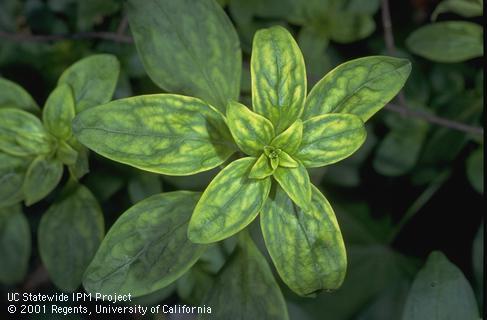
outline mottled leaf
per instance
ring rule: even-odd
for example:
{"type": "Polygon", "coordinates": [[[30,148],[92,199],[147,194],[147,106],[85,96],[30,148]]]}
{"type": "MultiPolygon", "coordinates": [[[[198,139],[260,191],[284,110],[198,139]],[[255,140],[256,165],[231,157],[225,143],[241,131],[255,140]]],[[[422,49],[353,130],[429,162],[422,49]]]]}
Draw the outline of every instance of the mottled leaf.
{"type": "Polygon", "coordinates": [[[262,231],[266,246],[281,278],[297,294],[305,296],[313,295],[317,292],[323,290],[334,290],[340,287],[344,279],[347,263],[347,259],[342,236],[333,210],[327,200],[317,188],[313,187],[311,204],[304,210],[296,206],[281,188],[277,186],[265,203],[260,218],[262,231]]]}
{"type": "Polygon", "coordinates": [[[104,226],[103,215],[97,201],[88,189],[82,185],[68,185],[63,195],[44,213],[40,222],[38,234],[39,251],[43,263],[46,268],[53,283],[61,290],[67,292],[75,291],[81,283],[83,273],[92,259],[104,236],[104,226]]]}
{"type": "Polygon", "coordinates": [[[407,38],[406,43],[407,47],[414,53],[432,61],[448,63],[460,62],[478,57],[483,56],[483,30],[481,26],[471,22],[461,21],[449,21],[430,24],[422,27],[416,30],[407,38]]]}
{"type": "Polygon", "coordinates": [[[278,167],[275,171],[273,175],[274,177],[282,188],[294,202],[299,206],[304,209],[308,208],[310,204],[312,194],[311,193],[311,185],[308,173],[305,167],[299,162],[299,166],[295,168],[290,168],[278,167]]]}
{"type": "Polygon", "coordinates": [[[109,294],[119,293],[126,294],[130,293],[134,296],[139,296],[151,293],[167,286],[183,275],[199,258],[206,247],[194,244],[187,239],[186,231],[191,214],[200,194],[186,191],[179,191],[162,194],[154,195],[133,206],[123,213],[108,232],[93,260],[86,271],[83,282],[84,288],[89,292],[99,292],[109,294]]]}
{"type": "Polygon", "coordinates": [[[71,124],[76,112],[74,99],[71,88],[65,84],[60,84],[49,96],[43,109],[42,116],[43,124],[50,133],[60,139],[67,139],[72,135],[71,124]]]}
{"type": "Polygon", "coordinates": [[[358,117],[352,114],[325,114],[325,115],[314,117],[308,120],[303,123],[303,137],[298,151],[294,157],[299,160],[307,167],[319,167],[335,163],[346,158],[355,152],[363,143],[366,137],[366,131],[362,120],[358,117]]]}
{"type": "Polygon", "coordinates": [[[30,158],[18,157],[0,152],[0,207],[10,206],[22,201],[24,196],[23,193],[22,188],[24,181],[25,173],[29,165],[32,160],[30,158]]]}
{"type": "Polygon", "coordinates": [[[263,256],[248,235],[242,235],[238,246],[224,267],[220,272],[212,288],[204,301],[204,305],[212,307],[212,314],[208,315],[200,314],[199,319],[234,319],[251,320],[255,319],[278,320],[289,320],[286,304],[284,298],[268,264],[263,256]]]}
{"type": "Polygon", "coordinates": [[[249,174],[249,178],[254,179],[263,179],[271,175],[274,171],[270,164],[268,158],[263,152],[252,167],[249,174]]]}
{"type": "Polygon", "coordinates": [[[365,122],[373,115],[383,107],[400,91],[408,77],[411,70],[411,64],[408,60],[384,56],[370,56],[349,61],[340,65],[331,71],[313,87],[307,98],[302,118],[304,120],[329,113],[350,113],[358,116],[365,122]]]}
{"type": "Polygon", "coordinates": [[[207,187],[195,208],[193,215],[189,224],[188,234],[191,241],[198,243],[209,243],[218,241],[227,238],[241,230],[253,221],[262,207],[269,193],[271,182],[270,178],[260,179],[251,179],[248,177],[252,167],[257,159],[249,157],[237,160],[233,162],[220,172],[207,187]]]}
{"type": "Polygon", "coordinates": [[[26,173],[23,185],[23,189],[26,205],[29,206],[41,200],[51,192],[58,184],[62,178],[63,170],[63,165],[59,160],[43,156],[39,156],[33,160],[26,173]]]}
{"type": "Polygon", "coordinates": [[[479,312],[473,291],[470,285],[460,269],[450,262],[441,252],[435,251],[430,254],[424,267],[418,272],[410,290],[403,313],[402,320],[434,320],[479,319],[479,312]]]}
{"type": "Polygon", "coordinates": [[[251,62],[252,94],[252,102],[254,111],[269,119],[274,125],[276,133],[281,133],[300,117],[302,112],[306,93],[306,73],[303,56],[296,42],[285,28],[278,26],[267,29],[262,29],[255,34],[253,42],[251,62]]]}
{"type": "Polygon", "coordinates": [[[26,274],[31,251],[31,235],[28,221],[22,212],[19,205],[11,207],[5,207],[0,209],[0,255],[1,259],[0,268],[0,283],[10,285],[21,282],[24,278],[26,274]]]}
{"type": "Polygon", "coordinates": [[[46,154],[50,152],[51,148],[51,140],[47,132],[44,128],[40,120],[35,116],[25,111],[19,109],[5,108],[0,110],[0,150],[13,155],[20,156],[30,156],[40,154],[46,154]]]}
{"type": "Polygon", "coordinates": [[[115,90],[119,74],[119,62],[115,56],[107,54],[96,54],[78,61],[64,71],[58,81],[58,85],[63,84],[68,84],[71,88],[74,94],[76,111],[80,112],[94,106],[106,103],[110,101],[115,90]]]}
{"type": "Polygon", "coordinates": [[[299,119],[294,123],[272,140],[271,145],[276,148],[283,150],[289,154],[292,155],[297,151],[300,144],[302,140],[303,130],[303,122],[299,119]]]}
{"type": "Polygon", "coordinates": [[[127,6],[130,25],[137,49],[148,74],[157,85],[166,91],[186,94],[200,98],[224,112],[227,105],[228,100],[237,100],[240,92],[241,63],[241,53],[239,41],[236,31],[221,7],[214,0],[201,0],[196,2],[191,0],[129,0],[127,6]]]}
{"type": "Polygon", "coordinates": [[[140,96],[119,100],[87,110],[76,117],[73,123],[74,133],[79,141],[94,151],[112,160],[131,165],[140,169],[158,173],[173,175],[186,175],[208,170],[221,164],[235,151],[231,136],[227,128],[222,115],[210,106],[199,99],[170,94],[140,96]]]}
{"type": "Polygon", "coordinates": [[[481,16],[483,13],[483,0],[442,0],[436,7],[431,17],[432,20],[436,20],[439,14],[450,12],[458,14],[464,17],[470,17],[481,16]]]}
{"type": "Polygon", "coordinates": [[[30,95],[27,91],[20,86],[13,82],[7,79],[0,77],[0,108],[17,108],[32,112],[38,112],[39,108],[37,104],[30,95]]]}
{"type": "Polygon", "coordinates": [[[273,125],[269,120],[262,116],[253,112],[243,105],[236,102],[230,102],[227,109],[227,123],[234,140],[242,151],[249,155],[256,156],[260,155],[266,145],[269,145],[275,134],[273,125]]]}

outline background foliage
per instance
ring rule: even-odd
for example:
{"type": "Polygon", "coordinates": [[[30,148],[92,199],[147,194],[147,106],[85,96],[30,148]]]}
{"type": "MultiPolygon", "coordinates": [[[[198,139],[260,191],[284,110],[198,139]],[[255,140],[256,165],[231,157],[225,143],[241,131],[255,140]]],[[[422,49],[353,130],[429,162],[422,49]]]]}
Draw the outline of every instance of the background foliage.
{"type": "MultiPolygon", "coordinates": [[[[250,105],[250,54],[253,35],[258,29],[278,24],[293,32],[304,55],[310,88],[327,72],[344,61],[369,55],[391,55],[410,59],[414,68],[404,89],[397,99],[367,123],[368,138],[364,146],[353,156],[331,167],[310,171],[312,182],[325,192],[334,206],[347,249],[349,265],[344,285],[334,293],[321,293],[315,298],[300,298],[280,283],[291,319],[440,319],[474,318],[482,311],[483,255],[482,202],[483,186],[483,37],[481,23],[482,3],[476,0],[429,0],[392,1],[389,9],[385,0],[318,0],[224,0],[219,2],[235,25],[243,51],[243,63],[240,99],[250,105]],[[431,315],[436,306],[446,314],[431,315]]],[[[108,230],[121,213],[140,200],[163,191],[191,190],[202,191],[218,170],[201,173],[194,177],[172,177],[147,173],[105,159],[92,152],[89,159],[90,172],[80,180],[92,193],[81,188],[65,191],[64,185],[69,185],[67,169],[49,195],[37,195],[22,206],[3,205],[0,209],[0,276],[2,299],[13,289],[47,293],[59,290],[80,290],[80,276],[68,269],[73,259],[86,266],[84,253],[72,257],[66,242],[38,237],[39,233],[51,233],[64,240],[71,236],[62,233],[63,226],[82,219],[92,233],[87,255],[98,246],[104,230],[108,230]],[[93,205],[88,212],[94,217],[76,216],[76,200],[93,205]],[[61,217],[64,211],[74,212],[73,216],[61,217]],[[40,255],[52,257],[53,261],[41,260],[40,255]]],[[[0,4],[0,76],[22,86],[35,101],[15,91],[0,78],[0,108],[5,107],[9,99],[15,99],[29,111],[44,104],[64,70],[78,60],[91,54],[110,53],[120,60],[120,73],[113,99],[160,92],[159,85],[170,91],[181,84],[170,82],[171,57],[167,58],[165,70],[154,70],[150,80],[143,68],[154,62],[141,60],[137,54],[127,23],[127,10],[137,10],[117,0],[26,0],[2,0],[0,4]]],[[[235,250],[233,262],[219,277],[215,276],[234,249],[234,239],[209,248],[191,270],[169,287],[137,299],[141,304],[175,303],[202,304],[208,288],[215,282],[228,285],[220,296],[241,285],[231,275],[241,272],[236,261],[253,260],[253,256],[267,253],[254,222],[251,232],[261,253],[252,249],[252,257],[235,250]]],[[[0,179],[5,182],[7,158],[0,152],[0,179]]],[[[237,96],[236,84],[224,83],[218,87],[237,96]]],[[[227,66],[222,72],[233,72],[235,66],[227,66]]],[[[263,279],[248,278],[246,282],[259,282],[263,279]]],[[[209,96],[218,106],[219,96],[209,96]]],[[[207,298],[216,302],[219,295],[207,298]]],[[[1,184],[0,197],[6,192],[1,184]]],[[[23,168],[26,163],[18,163],[17,168],[23,168]]]]}

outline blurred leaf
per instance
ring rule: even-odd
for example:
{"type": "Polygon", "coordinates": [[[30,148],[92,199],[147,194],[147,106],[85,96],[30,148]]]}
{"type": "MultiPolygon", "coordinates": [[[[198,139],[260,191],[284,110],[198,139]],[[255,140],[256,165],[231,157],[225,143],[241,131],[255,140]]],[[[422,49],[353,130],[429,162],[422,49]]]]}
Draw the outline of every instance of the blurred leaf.
{"type": "Polygon", "coordinates": [[[199,319],[269,319],[284,320],[289,319],[285,301],[278,285],[264,257],[257,248],[248,234],[242,232],[238,246],[221,271],[204,301],[204,305],[216,307],[210,316],[200,315],[199,319]]]}
{"type": "Polygon", "coordinates": [[[85,273],[83,283],[85,290],[89,292],[98,292],[108,294],[118,293],[123,294],[130,293],[135,297],[151,293],[167,286],[183,275],[198,259],[204,251],[206,246],[197,245],[190,242],[187,238],[187,225],[192,212],[200,194],[186,191],[173,192],[155,195],[144,200],[133,206],[123,213],[110,229],[91,263],[85,273]]]}
{"type": "Polygon", "coordinates": [[[127,9],[131,30],[138,50],[147,72],[151,78],[159,87],[170,92],[181,93],[200,98],[224,112],[228,100],[237,100],[239,95],[241,72],[241,52],[237,33],[222,8],[214,0],[201,0],[197,2],[190,0],[130,0],[127,5],[127,9]]]}
{"type": "Polygon", "coordinates": [[[23,109],[26,111],[37,113],[40,110],[37,104],[26,90],[25,90],[20,86],[13,82],[7,79],[0,77],[0,108],[18,108],[23,109]]]}
{"type": "Polygon", "coordinates": [[[58,160],[54,158],[50,158],[43,156],[37,156],[32,162],[27,170],[22,188],[25,196],[25,204],[29,206],[41,200],[52,191],[53,191],[60,181],[63,173],[63,164],[58,160]]]}
{"type": "Polygon", "coordinates": [[[199,267],[198,263],[177,280],[177,289],[178,297],[186,303],[193,305],[202,305],[204,298],[211,287],[213,283],[213,278],[210,274],[199,267]]]}
{"type": "Polygon", "coordinates": [[[380,0],[369,0],[365,1],[361,0],[348,0],[346,7],[346,10],[351,12],[358,13],[373,15],[379,10],[381,2],[380,0]]]}
{"type": "Polygon", "coordinates": [[[140,296],[138,297],[132,298],[130,302],[126,304],[137,306],[139,304],[145,306],[151,306],[156,305],[170,297],[174,293],[176,289],[176,285],[174,283],[166,287],[153,292],[149,294],[140,296]]]}
{"type": "Polygon", "coordinates": [[[24,196],[22,188],[26,171],[33,159],[13,156],[2,152],[0,152],[0,207],[10,206],[20,202],[23,200],[24,196]]]}
{"type": "Polygon", "coordinates": [[[103,170],[87,176],[84,182],[88,188],[89,188],[101,204],[108,200],[116,193],[124,187],[125,179],[117,172],[110,172],[107,170],[103,170]]]}
{"type": "Polygon", "coordinates": [[[435,9],[431,16],[431,20],[436,20],[438,16],[443,13],[451,12],[455,13],[464,17],[470,17],[481,16],[483,13],[483,7],[482,0],[444,0],[438,4],[435,9]]]}
{"type": "Polygon", "coordinates": [[[484,159],[483,154],[484,156],[483,146],[480,146],[478,149],[471,153],[467,160],[467,175],[470,182],[474,189],[479,193],[483,194],[484,190],[484,159]]]}
{"type": "Polygon", "coordinates": [[[20,206],[16,206],[0,208],[0,255],[2,262],[0,265],[0,283],[10,285],[21,282],[24,278],[27,272],[31,249],[31,238],[30,229],[28,221],[21,210],[20,206]]]}
{"type": "Polygon", "coordinates": [[[409,293],[402,318],[404,320],[414,319],[415,320],[434,320],[479,319],[479,312],[473,291],[470,285],[460,269],[453,264],[439,251],[435,251],[430,254],[424,267],[420,270],[416,276],[409,293]]]}
{"type": "Polygon", "coordinates": [[[483,31],[481,26],[470,22],[460,21],[450,21],[446,22],[440,22],[427,25],[416,30],[407,38],[406,43],[409,50],[416,54],[433,61],[449,63],[465,61],[483,55],[483,31]]]}
{"type": "Polygon", "coordinates": [[[134,204],[148,197],[162,192],[162,188],[160,179],[159,175],[148,173],[141,173],[131,178],[128,182],[127,186],[130,199],[133,204],[134,204]]]}
{"type": "Polygon", "coordinates": [[[99,24],[103,21],[104,16],[110,15],[116,12],[120,9],[121,2],[117,0],[105,0],[101,1],[97,0],[84,0],[78,2],[77,19],[77,25],[79,30],[84,31],[90,30],[94,25],[99,24]]]}
{"type": "Polygon", "coordinates": [[[482,222],[481,225],[475,236],[473,243],[472,254],[472,262],[475,284],[475,290],[477,294],[478,300],[481,310],[481,311],[485,308],[483,304],[484,288],[484,226],[482,222]]]}
{"type": "Polygon", "coordinates": [[[304,57],[309,85],[313,85],[325,74],[332,69],[332,63],[330,58],[326,53],[329,43],[327,36],[317,31],[316,28],[306,27],[302,27],[298,35],[297,40],[304,57]]]}
{"type": "Polygon", "coordinates": [[[375,23],[373,18],[369,15],[356,14],[346,11],[341,11],[332,16],[332,21],[329,33],[330,39],[339,43],[351,43],[366,38],[374,32],[375,28],[375,23]]]}
{"type": "Polygon", "coordinates": [[[20,14],[23,4],[21,0],[4,0],[0,2],[0,29],[7,31],[15,31],[16,27],[16,22],[15,18],[20,14]]]}
{"type": "Polygon", "coordinates": [[[67,292],[75,291],[80,285],[84,271],[92,259],[104,235],[104,224],[102,212],[95,198],[84,185],[68,184],[60,198],[45,212],[40,222],[38,234],[39,252],[44,265],[48,272],[51,279],[60,290],[67,292]]]}

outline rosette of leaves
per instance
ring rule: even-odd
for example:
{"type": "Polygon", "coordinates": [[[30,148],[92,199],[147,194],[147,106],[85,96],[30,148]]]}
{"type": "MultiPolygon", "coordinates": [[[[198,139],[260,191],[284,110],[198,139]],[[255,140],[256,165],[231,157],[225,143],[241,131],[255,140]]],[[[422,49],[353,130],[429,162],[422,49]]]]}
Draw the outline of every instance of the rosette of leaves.
{"type": "Polygon", "coordinates": [[[108,102],[111,98],[117,82],[119,67],[117,59],[110,55],[95,55],[79,61],[65,71],[61,76],[56,87],[48,97],[43,107],[41,119],[37,116],[40,112],[36,103],[24,89],[9,80],[0,79],[0,156],[3,160],[0,169],[2,185],[0,195],[0,206],[8,206],[24,200],[27,206],[44,199],[59,183],[63,173],[63,165],[67,166],[72,177],[78,179],[88,172],[87,149],[78,143],[71,130],[71,122],[77,112],[98,104],[108,102]]]}
{"type": "MultiPolygon", "coordinates": [[[[251,61],[252,91],[252,109],[237,102],[241,67],[241,55],[237,36],[221,8],[213,1],[200,1],[196,4],[190,1],[155,0],[145,3],[130,0],[129,20],[138,51],[150,77],[163,89],[185,94],[162,94],[144,95],[118,100],[81,112],[73,122],[74,133],[81,143],[102,156],[144,170],[167,175],[189,175],[224,166],[201,195],[180,193],[164,198],[150,197],[128,210],[111,229],[85,275],[84,286],[90,291],[150,293],[170,284],[196,261],[202,246],[225,239],[244,229],[260,214],[261,225],[266,245],[281,278],[296,293],[307,297],[323,289],[332,290],[338,288],[343,280],[346,268],[346,256],[342,236],[333,211],[326,198],[310,182],[307,169],[333,164],[347,157],[357,150],[366,138],[364,123],[394,97],[404,84],[412,67],[407,60],[381,56],[357,59],[339,66],[327,75],[307,95],[306,72],[301,51],[289,32],[280,26],[258,31],[254,37],[251,61]],[[141,231],[151,227],[152,222],[160,221],[162,226],[149,235],[141,231]],[[168,18],[180,15],[186,23],[182,26],[168,18]],[[154,272],[156,265],[166,266],[160,273],[154,272]],[[188,239],[195,244],[183,249],[188,239]],[[129,243],[120,243],[120,239],[130,239],[129,243]],[[175,215],[174,221],[163,221],[175,215]]],[[[219,302],[225,294],[250,294],[238,284],[218,281],[229,286],[228,292],[215,287],[210,300],[219,302]]],[[[242,258],[241,262],[249,265],[242,270],[258,269],[268,277],[261,262],[251,268],[251,263],[261,257],[252,254],[252,259],[242,258]]],[[[241,240],[240,245],[245,255],[250,255],[248,240],[241,240]]],[[[223,270],[237,269],[234,262],[228,262],[223,270]]]]}

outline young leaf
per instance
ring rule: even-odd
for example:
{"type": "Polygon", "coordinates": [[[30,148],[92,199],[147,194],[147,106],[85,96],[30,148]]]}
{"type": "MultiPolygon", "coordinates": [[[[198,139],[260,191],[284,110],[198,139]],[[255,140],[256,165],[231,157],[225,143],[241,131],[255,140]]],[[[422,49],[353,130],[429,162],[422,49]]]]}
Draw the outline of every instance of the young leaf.
{"type": "Polygon", "coordinates": [[[274,125],[276,133],[280,133],[289,127],[292,123],[298,119],[302,112],[306,93],[306,72],[303,57],[299,48],[292,36],[284,27],[276,26],[271,28],[259,30],[254,36],[251,61],[252,95],[252,102],[254,111],[269,119],[274,125]]]}
{"type": "Polygon", "coordinates": [[[91,109],[79,114],[73,122],[74,133],[80,142],[96,152],[110,159],[152,172],[173,175],[188,175],[208,170],[221,164],[235,151],[231,136],[227,128],[222,115],[210,106],[199,99],[171,94],[161,94],[157,95],[148,95],[118,100],[91,109]]]}
{"type": "Polygon", "coordinates": [[[445,22],[440,22],[427,25],[416,30],[407,38],[406,45],[413,53],[433,61],[448,63],[460,62],[474,58],[483,56],[483,30],[481,26],[471,22],[461,21],[449,21],[445,22]]]}
{"type": "Polygon", "coordinates": [[[206,318],[203,314],[200,319],[255,319],[278,320],[289,320],[286,304],[284,298],[268,264],[263,256],[248,235],[243,235],[238,246],[224,267],[220,272],[213,286],[204,301],[205,305],[215,307],[212,311],[211,317],[206,318]]]}
{"type": "Polygon", "coordinates": [[[42,119],[45,127],[51,134],[60,139],[67,139],[72,135],[71,123],[75,115],[75,104],[71,88],[66,84],[60,84],[49,96],[44,107],[42,114],[42,119]]]}
{"type": "Polygon", "coordinates": [[[276,148],[283,150],[291,155],[297,151],[300,144],[302,140],[303,130],[303,122],[299,119],[295,122],[284,131],[272,140],[271,145],[276,148]]]}
{"type": "Polygon", "coordinates": [[[22,212],[20,206],[17,205],[13,207],[0,208],[0,256],[2,260],[0,264],[0,283],[11,285],[22,281],[27,271],[31,250],[31,235],[28,220],[22,212]]]}
{"type": "Polygon", "coordinates": [[[236,102],[230,102],[227,109],[227,123],[231,133],[237,144],[242,151],[249,155],[257,156],[261,154],[264,147],[270,143],[274,136],[274,128],[271,122],[261,115],[254,113],[245,106],[236,102]]]}
{"type": "Polygon", "coordinates": [[[51,140],[47,132],[44,128],[40,120],[35,116],[25,111],[19,109],[5,108],[0,110],[0,150],[15,156],[29,156],[41,154],[48,154],[51,150],[51,140]]]}
{"type": "Polygon", "coordinates": [[[29,206],[39,201],[49,194],[58,184],[62,177],[63,171],[63,165],[59,160],[52,158],[48,158],[44,156],[38,156],[30,165],[27,171],[23,185],[23,189],[26,205],[29,206]]]}
{"type": "Polygon", "coordinates": [[[92,55],[77,62],[64,71],[58,81],[58,85],[63,84],[67,84],[71,87],[75,100],[76,111],[80,112],[94,106],[106,103],[111,99],[116,87],[120,68],[118,60],[115,56],[108,54],[92,55]]]}
{"type": "Polygon", "coordinates": [[[63,291],[70,292],[76,290],[81,283],[83,273],[93,257],[104,235],[104,228],[103,215],[97,201],[88,189],[82,185],[68,186],[64,195],[45,212],[40,222],[38,234],[39,252],[44,265],[48,272],[51,279],[57,287],[63,291]]]}
{"type": "Polygon", "coordinates": [[[197,97],[218,108],[224,114],[228,100],[238,100],[240,89],[241,65],[241,53],[239,40],[236,32],[231,22],[221,7],[212,0],[201,0],[197,1],[187,0],[129,0],[127,6],[130,25],[137,49],[144,65],[146,71],[152,80],[160,87],[169,92],[175,92],[197,97]]]}
{"type": "Polygon", "coordinates": [[[187,227],[192,211],[200,195],[199,193],[184,191],[178,191],[155,195],[144,200],[133,206],[123,213],[111,228],[107,234],[94,258],[85,273],[83,283],[85,289],[89,292],[99,292],[107,294],[120,293],[125,294],[130,293],[134,296],[139,296],[151,293],[167,286],[184,274],[199,258],[207,247],[194,244],[188,240],[186,235],[187,227]]]}
{"type": "Polygon", "coordinates": [[[435,251],[430,254],[425,266],[418,272],[410,290],[405,306],[402,319],[407,320],[411,319],[418,320],[469,319],[479,319],[479,312],[473,291],[470,285],[460,269],[450,262],[441,252],[435,251]]]}
{"type": "Polygon", "coordinates": [[[0,152],[0,207],[10,206],[15,204],[21,202],[24,196],[23,194],[22,187],[24,181],[25,173],[29,165],[32,160],[29,158],[18,157],[0,152]]]}
{"type": "Polygon", "coordinates": [[[325,115],[314,117],[304,122],[303,136],[299,150],[294,156],[299,160],[307,167],[319,167],[335,163],[346,158],[355,152],[363,143],[366,137],[366,131],[361,119],[353,114],[325,114],[325,115]]]}
{"type": "Polygon", "coordinates": [[[196,243],[209,243],[218,241],[227,238],[241,230],[254,220],[268,195],[272,180],[268,177],[261,180],[248,178],[251,169],[257,159],[248,157],[234,161],[219,173],[207,187],[195,208],[194,212],[189,224],[188,233],[189,239],[196,243]]]}
{"type": "Polygon", "coordinates": [[[252,167],[250,172],[249,174],[249,178],[254,179],[263,179],[271,175],[274,171],[274,170],[271,166],[268,158],[265,154],[261,154],[260,156],[252,167]]]}
{"type": "Polygon", "coordinates": [[[300,295],[308,296],[322,290],[333,290],[339,288],[344,279],[347,263],[347,259],[343,239],[334,212],[327,200],[317,188],[313,187],[311,203],[306,210],[297,207],[280,187],[276,186],[263,207],[260,218],[262,230],[266,246],[281,278],[295,292],[300,295]]]}
{"type": "Polygon", "coordinates": [[[408,60],[384,56],[372,56],[353,60],[338,66],[321,79],[313,88],[307,97],[302,118],[304,120],[329,113],[349,113],[357,115],[365,122],[373,115],[383,107],[400,91],[408,77],[411,70],[411,64],[408,60]]]}
{"type": "Polygon", "coordinates": [[[62,140],[58,140],[58,148],[56,151],[56,157],[64,164],[71,166],[76,164],[79,154],[77,151],[66,142],[62,140]]]}
{"type": "Polygon", "coordinates": [[[312,194],[311,193],[311,185],[308,173],[306,169],[302,164],[298,162],[298,167],[292,168],[286,168],[279,166],[275,171],[273,175],[274,177],[282,188],[294,202],[299,206],[304,209],[308,208],[310,204],[312,194]]]}
{"type": "Polygon", "coordinates": [[[442,0],[436,7],[431,17],[432,20],[436,20],[438,16],[443,13],[450,12],[455,13],[464,17],[469,17],[481,16],[483,13],[483,0],[442,0]]]}
{"type": "Polygon", "coordinates": [[[287,168],[295,168],[299,167],[299,163],[295,160],[288,154],[284,151],[281,150],[280,154],[279,155],[279,166],[287,168]]]}
{"type": "Polygon", "coordinates": [[[0,77],[0,108],[18,108],[27,111],[35,113],[39,111],[39,107],[28,92],[20,86],[13,82],[4,78],[0,77]]]}

